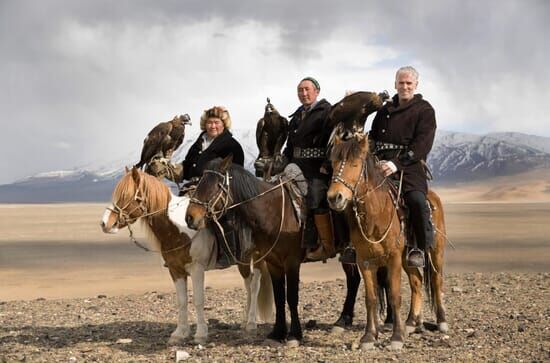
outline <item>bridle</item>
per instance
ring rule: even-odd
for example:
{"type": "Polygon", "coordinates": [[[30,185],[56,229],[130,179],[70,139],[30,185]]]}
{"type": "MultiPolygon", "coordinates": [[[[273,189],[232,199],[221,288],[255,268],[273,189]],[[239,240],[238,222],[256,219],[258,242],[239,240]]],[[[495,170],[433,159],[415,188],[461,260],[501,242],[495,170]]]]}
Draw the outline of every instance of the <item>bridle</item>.
{"type": "Polygon", "coordinates": [[[144,203],[143,193],[139,185],[134,195],[122,208],[117,203],[113,202],[113,208],[106,208],[117,215],[116,225],[121,225],[125,224],[129,226],[129,225],[133,223],[138,219],[148,214],[148,210],[144,203]],[[137,206],[129,211],[125,211],[132,202],[137,202],[137,206]],[[137,217],[130,217],[138,208],[142,213],[137,217]]]}
{"type": "Polygon", "coordinates": [[[224,173],[213,170],[203,170],[203,175],[197,185],[192,197],[190,199],[190,203],[194,203],[203,206],[206,210],[204,218],[212,220],[220,231],[229,252],[236,263],[240,265],[251,266],[251,270],[254,263],[258,263],[267,257],[275,247],[279,240],[283,226],[285,217],[285,202],[284,185],[294,179],[289,179],[283,180],[279,177],[279,183],[271,188],[261,193],[243,201],[231,205],[233,198],[231,197],[230,184],[231,177],[228,170],[224,173]],[[255,260],[252,257],[249,263],[239,260],[231,251],[228,245],[223,228],[218,220],[229,210],[252,201],[261,197],[266,194],[278,189],[281,189],[282,206],[280,226],[275,240],[267,251],[262,256],[255,260]],[[206,174],[215,174],[223,179],[217,183],[219,189],[215,196],[208,201],[202,201],[196,198],[195,195],[206,174]],[[214,208],[220,201],[223,207],[218,210],[214,208]]]}
{"type": "Polygon", "coordinates": [[[214,170],[204,170],[203,176],[197,185],[190,199],[190,203],[194,203],[203,206],[206,210],[205,216],[209,219],[214,219],[216,220],[226,213],[232,200],[230,189],[230,183],[231,177],[227,170],[224,174],[214,170]],[[196,191],[203,180],[205,174],[214,174],[222,178],[222,181],[217,183],[219,189],[214,197],[207,201],[201,201],[195,197],[196,191]],[[222,208],[218,210],[215,209],[216,205],[221,201],[222,208]]]}
{"type": "MultiPolygon", "coordinates": [[[[373,188],[368,188],[368,164],[366,158],[361,157],[361,172],[354,186],[352,185],[343,178],[342,175],[344,171],[347,160],[343,160],[341,163],[337,173],[332,178],[332,183],[340,183],[352,192],[352,207],[360,232],[365,240],[372,244],[377,244],[381,243],[386,239],[393,224],[393,222],[397,213],[392,213],[392,217],[381,238],[374,240],[370,239],[365,233],[361,219],[362,215],[366,217],[366,213],[361,213],[359,210],[359,205],[365,204],[364,198],[370,193],[379,189],[387,181],[387,176],[377,185],[373,188]],[[358,196],[359,187],[363,178],[367,188],[364,194],[358,196]]],[[[392,200],[393,200],[390,192],[388,191],[392,200]]]]}

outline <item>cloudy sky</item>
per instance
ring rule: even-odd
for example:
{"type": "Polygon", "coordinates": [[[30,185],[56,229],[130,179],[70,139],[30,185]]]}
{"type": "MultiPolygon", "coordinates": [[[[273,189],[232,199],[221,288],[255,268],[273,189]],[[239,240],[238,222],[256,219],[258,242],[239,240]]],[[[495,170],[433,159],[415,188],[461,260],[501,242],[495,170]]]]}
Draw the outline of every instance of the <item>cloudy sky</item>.
{"type": "MultiPolygon", "coordinates": [[[[203,110],[213,105],[225,105],[232,115],[235,128],[254,128],[268,96],[283,114],[291,114],[298,105],[295,88],[300,79],[309,75],[316,77],[322,86],[321,95],[331,102],[337,102],[347,90],[393,90],[394,72],[401,65],[412,65],[420,71],[419,92],[435,106],[439,129],[476,133],[510,130],[550,137],[547,120],[550,113],[550,74],[548,70],[550,21],[550,1],[472,0],[442,1],[414,1],[401,8],[398,1],[277,1],[255,0],[223,1],[110,1],[60,1],[0,0],[0,123],[0,185],[38,172],[71,168],[91,162],[115,160],[136,150],[136,160],[144,137],[153,126],[178,114],[189,113],[195,122],[203,110]]],[[[199,129],[196,121],[191,128],[199,129]]]]}

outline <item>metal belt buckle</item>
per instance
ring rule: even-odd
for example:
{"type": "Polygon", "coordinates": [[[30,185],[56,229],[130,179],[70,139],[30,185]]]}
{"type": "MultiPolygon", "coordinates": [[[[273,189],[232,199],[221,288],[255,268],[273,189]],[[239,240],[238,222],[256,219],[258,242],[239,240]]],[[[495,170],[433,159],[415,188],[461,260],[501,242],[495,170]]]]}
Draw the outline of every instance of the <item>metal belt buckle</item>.
{"type": "Polygon", "coordinates": [[[293,151],[293,154],[294,158],[301,158],[301,153],[302,149],[299,147],[295,147],[293,151]]]}

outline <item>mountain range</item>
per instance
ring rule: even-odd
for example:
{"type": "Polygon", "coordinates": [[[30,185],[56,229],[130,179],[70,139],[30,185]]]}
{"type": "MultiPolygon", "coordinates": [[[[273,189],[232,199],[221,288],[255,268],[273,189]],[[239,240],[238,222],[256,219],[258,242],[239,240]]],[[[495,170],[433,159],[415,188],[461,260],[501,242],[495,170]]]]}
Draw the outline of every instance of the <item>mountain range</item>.
{"type": "MultiPolygon", "coordinates": [[[[455,183],[476,182],[495,177],[510,176],[533,170],[550,168],[550,138],[513,132],[495,133],[479,135],[438,130],[435,142],[428,160],[434,179],[433,184],[442,186],[455,183]]],[[[61,202],[107,202],[116,182],[124,172],[124,167],[132,165],[138,161],[141,145],[134,151],[119,160],[89,164],[68,170],[53,171],[32,175],[9,184],[0,185],[0,203],[38,203],[61,202]]],[[[250,170],[258,152],[257,149],[254,130],[234,130],[233,134],[241,143],[245,152],[245,167],[250,170]]],[[[174,155],[173,160],[177,162],[183,159],[192,142],[196,139],[198,133],[190,133],[182,145],[174,155]]]]}

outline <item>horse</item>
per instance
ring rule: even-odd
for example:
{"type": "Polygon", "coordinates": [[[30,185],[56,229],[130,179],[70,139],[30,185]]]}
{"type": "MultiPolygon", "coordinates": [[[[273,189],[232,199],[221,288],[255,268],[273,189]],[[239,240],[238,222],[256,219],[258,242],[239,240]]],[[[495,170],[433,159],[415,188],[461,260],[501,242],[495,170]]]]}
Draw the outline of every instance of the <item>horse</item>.
{"type": "MultiPolygon", "coordinates": [[[[305,255],[305,250],[301,245],[301,224],[294,212],[291,199],[284,186],[285,180],[275,185],[258,179],[252,174],[240,166],[231,163],[231,155],[222,160],[217,159],[210,162],[205,169],[187,209],[186,220],[189,227],[201,230],[206,227],[207,221],[218,218],[229,209],[234,209],[236,214],[251,227],[255,247],[247,253],[256,261],[266,261],[271,278],[276,308],[276,317],[272,331],[267,335],[267,339],[285,343],[290,347],[299,346],[303,337],[298,311],[300,267],[305,255]],[[285,304],[285,295],[288,304],[291,320],[289,332],[286,325],[285,304]]],[[[352,325],[353,309],[360,278],[355,266],[350,264],[342,264],[347,278],[347,294],[343,311],[334,326],[337,332],[352,325]]]]}
{"type": "MultiPolygon", "coordinates": [[[[189,337],[191,333],[188,317],[188,298],[187,294],[188,276],[191,277],[193,289],[193,300],[196,312],[197,324],[193,342],[205,344],[208,334],[208,328],[204,313],[204,271],[214,269],[217,255],[217,246],[214,235],[208,228],[198,232],[190,229],[184,222],[184,216],[189,203],[189,196],[178,197],[172,194],[169,187],[153,176],[147,174],[134,167],[131,171],[127,170],[116,186],[112,194],[112,205],[106,208],[100,224],[104,233],[115,233],[139,220],[148,237],[165,262],[175,286],[178,309],[178,320],[176,329],[171,335],[168,342],[171,345],[182,345],[189,337]]],[[[257,327],[257,314],[264,322],[272,319],[273,298],[266,263],[258,262],[251,273],[251,266],[239,266],[239,271],[244,281],[247,294],[244,321],[245,331],[254,331],[257,327]]]]}
{"type": "MultiPolygon", "coordinates": [[[[376,273],[379,267],[387,266],[390,292],[389,305],[392,311],[393,331],[391,338],[391,349],[402,349],[404,334],[422,328],[422,277],[418,268],[408,268],[406,263],[405,242],[404,232],[387,181],[377,163],[377,158],[369,151],[369,143],[367,135],[362,133],[357,133],[344,142],[338,134],[334,135],[334,142],[330,157],[333,168],[332,180],[327,193],[329,204],[332,209],[346,213],[350,230],[351,241],[356,250],[358,267],[361,272],[365,285],[365,299],[367,310],[367,323],[364,334],[361,339],[361,349],[368,350],[373,348],[378,335],[376,317],[376,288],[377,284],[376,273]],[[411,305],[404,331],[399,313],[401,301],[400,291],[401,275],[401,265],[406,270],[411,288],[411,305]]],[[[448,331],[443,302],[443,259],[445,240],[445,225],[442,204],[440,199],[435,192],[429,190],[428,199],[433,207],[432,214],[437,233],[434,246],[428,253],[430,263],[424,267],[425,288],[437,317],[438,329],[442,332],[448,331]]]]}

